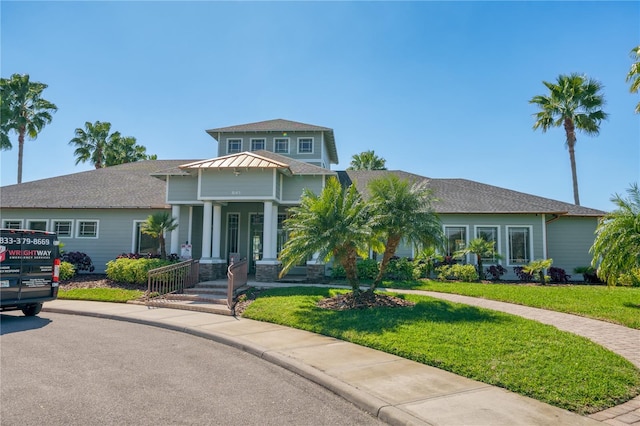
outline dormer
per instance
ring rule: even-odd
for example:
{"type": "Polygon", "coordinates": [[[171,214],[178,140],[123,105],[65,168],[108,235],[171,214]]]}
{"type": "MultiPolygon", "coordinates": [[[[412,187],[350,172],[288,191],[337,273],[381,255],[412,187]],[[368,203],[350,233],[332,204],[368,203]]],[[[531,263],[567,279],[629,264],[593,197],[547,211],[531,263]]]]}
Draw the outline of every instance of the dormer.
{"type": "Polygon", "coordinates": [[[338,164],[338,159],[333,130],[329,128],[281,119],[275,119],[266,121],[207,130],[208,134],[218,141],[218,156],[221,157],[248,151],[251,152],[264,150],[288,157],[330,170],[331,164],[338,164]]]}

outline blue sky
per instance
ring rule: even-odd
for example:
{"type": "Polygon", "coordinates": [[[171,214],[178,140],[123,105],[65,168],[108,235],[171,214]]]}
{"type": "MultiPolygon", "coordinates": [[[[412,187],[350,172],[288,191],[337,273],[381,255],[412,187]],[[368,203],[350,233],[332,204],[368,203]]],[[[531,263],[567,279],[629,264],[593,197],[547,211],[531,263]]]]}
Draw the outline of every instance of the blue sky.
{"type": "MultiPolygon", "coordinates": [[[[572,203],[573,199],[570,166],[563,128],[533,132],[535,107],[527,102],[535,95],[547,93],[542,81],[554,81],[559,74],[582,73],[603,82],[609,117],[597,138],[579,134],[576,149],[581,205],[611,211],[613,193],[623,194],[632,182],[640,181],[640,116],[632,113],[639,97],[630,93],[625,78],[632,62],[628,52],[640,42],[640,2],[133,2],[12,2],[0,2],[1,76],[27,72],[33,80],[49,84],[43,96],[58,105],[58,111],[36,140],[25,142],[23,182],[92,169],[88,163],[76,165],[69,141],[86,121],[107,121],[125,136],[132,136],[160,159],[201,159],[215,157],[217,142],[205,133],[206,129],[280,118],[334,128],[340,163],[332,168],[344,171],[354,154],[369,150],[386,159],[388,169],[399,169],[434,178],[463,178],[572,203]]],[[[16,184],[17,138],[13,137],[14,149],[1,152],[1,185],[16,184]]]]}

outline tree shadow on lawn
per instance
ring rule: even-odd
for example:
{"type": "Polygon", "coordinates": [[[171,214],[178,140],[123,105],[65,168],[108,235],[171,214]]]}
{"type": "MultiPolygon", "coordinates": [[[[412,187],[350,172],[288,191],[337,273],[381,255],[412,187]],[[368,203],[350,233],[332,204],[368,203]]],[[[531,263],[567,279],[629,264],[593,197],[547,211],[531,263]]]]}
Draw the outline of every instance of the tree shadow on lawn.
{"type": "MultiPolygon", "coordinates": [[[[296,308],[292,315],[295,320],[306,328],[324,334],[335,335],[336,331],[379,334],[391,331],[406,325],[413,325],[419,322],[430,323],[506,323],[509,319],[503,314],[467,305],[443,301],[425,296],[396,295],[394,296],[415,302],[415,306],[399,307],[380,307],[360,309],[338,310],[322,309],[315,304],[305,304],[296,308]]],[[[336,293],[334,289],[316,288],[297,287],[289,289],[289,295],[333,297],[336,293]]]]}

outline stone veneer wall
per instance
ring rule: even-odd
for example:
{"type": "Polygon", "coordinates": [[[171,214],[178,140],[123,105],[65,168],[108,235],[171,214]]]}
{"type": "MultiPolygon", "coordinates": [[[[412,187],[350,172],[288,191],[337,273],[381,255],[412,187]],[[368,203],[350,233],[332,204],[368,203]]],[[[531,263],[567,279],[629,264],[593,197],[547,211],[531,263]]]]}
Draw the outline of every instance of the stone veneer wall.
{"type": "Polygon", "coordinates": [[[210,281],[219,279],[226,278],[227,265],[223,263],[216,263],[212,264],[208,263],[199,263],[199,282],[210,281]]]}
{"type": "Polygon", "coordinates": [[[257,264],[256,267],[255,280],[258,282],[274,282],[279,280],[278,276],[281,269],[281,264],[257,264]]]}
{"type": "Polygon", "coordinates": [[[327,282],[327,278],[325,274],[325,263],[321,263],[317,264],[306,264],[307,278],[307,282],[312,283],[322,283],[327,282]]]}

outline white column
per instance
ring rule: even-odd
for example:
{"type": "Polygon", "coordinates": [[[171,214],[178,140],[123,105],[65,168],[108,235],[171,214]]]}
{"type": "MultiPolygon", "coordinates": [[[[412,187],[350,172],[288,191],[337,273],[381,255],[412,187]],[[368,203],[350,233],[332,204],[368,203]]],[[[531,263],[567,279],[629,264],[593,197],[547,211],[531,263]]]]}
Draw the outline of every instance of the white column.
{"type": "Polygon", "coordinates": [[[272,246],[273,238],[273,203],[270,201],[264,201],[264,210],[263,233],[263,260],[272,260],[275,256],[275,254],[272,246]]]}
{"type": "Polygon", "coordinates": [[[215,204],[213,207],[213,221],[212,244],[212,258],[216,259],[220,259],[221,233],[221,205],[215,204]]]}
{"type": "Polygon", "coordinates": [[[277,257],[277,239],[278,217],[278,206],[274,204],[273,208],[272,225],[272,250],[273,258],[276,259],[277,257]]]}
{"type": "MultiPolygon", "coordinates": [[[[170,254],[180,254],[179,228],[179,226],[171,232],[171,239],[170,254]]],[[[172,216],[179,225],[180,209],[180,205],[172,205],[172,216]]]]}
{"type": "Polygon", "coordinates": [[[212,234],[211,230],[212,222],[212,201],[204,201],[203,221],[202,250],[202,259],[211,259],[211,250],[212,234]]]}

